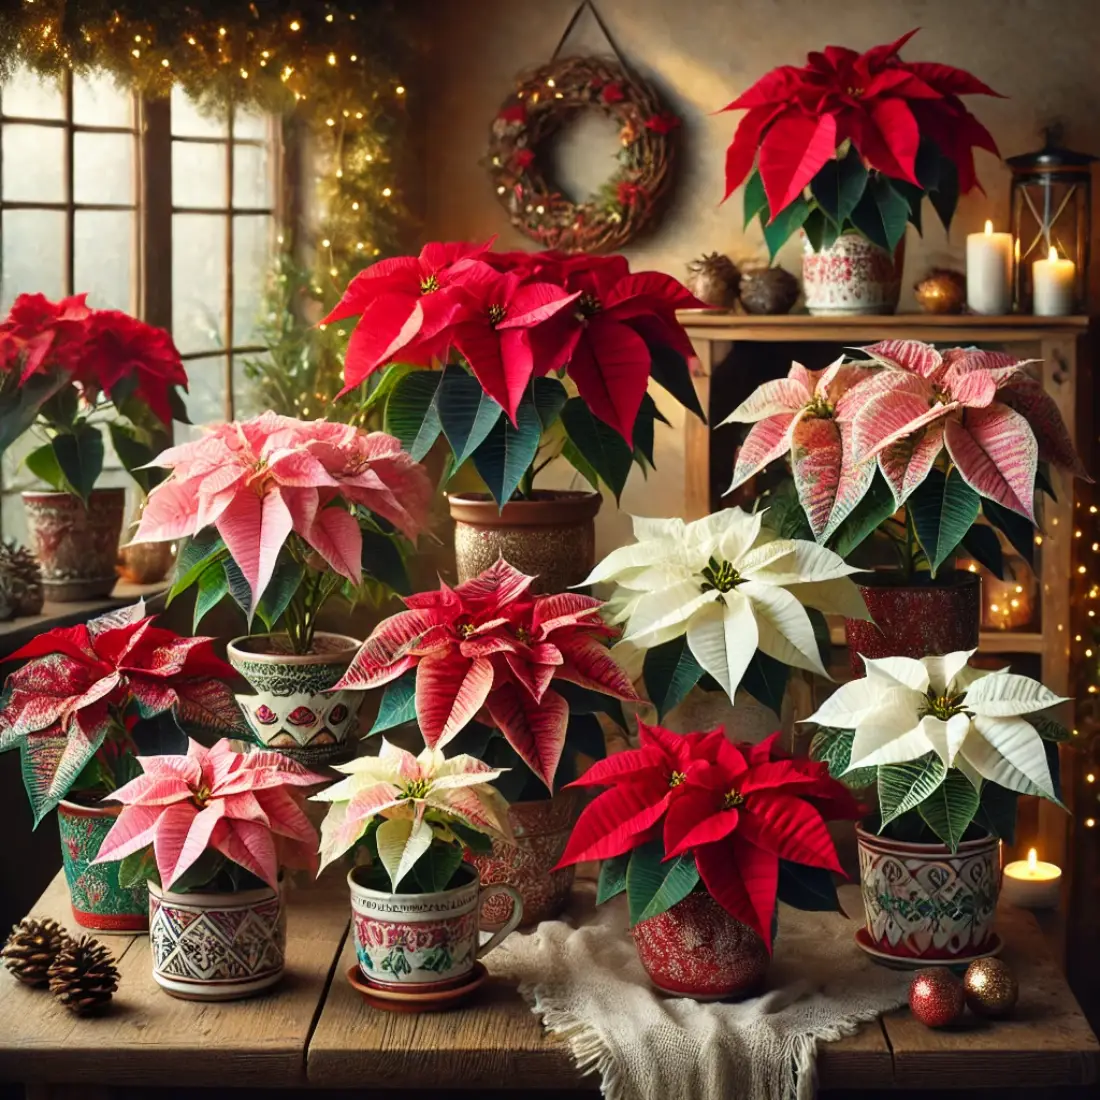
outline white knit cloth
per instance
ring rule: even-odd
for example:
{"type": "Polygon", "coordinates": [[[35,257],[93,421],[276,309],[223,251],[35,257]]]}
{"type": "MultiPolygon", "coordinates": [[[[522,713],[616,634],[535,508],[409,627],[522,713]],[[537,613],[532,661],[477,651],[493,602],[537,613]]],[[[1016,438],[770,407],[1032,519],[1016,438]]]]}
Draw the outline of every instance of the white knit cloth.
{"type": "Polygon", "coordinates": [[[512,977],[548,1030],[567,1040],[579,1069],[601,1075],[601,1091],[608,1100],[806,1100],[814,1095],[816,1043],[855,1033],[863,1023],[906,1002],[909,976],[875,965],[852,941],[858,923],[836,913],[802,912],[781,905],[777,942],[764,994],[738,1003],[702,1003],[658,994],[651,988],[630,936],[624,896],[596,908],[593,884],[579,882],[566,920],[542,922],[532,933],[511,935],[487,960],[493,972],[512,977]]]}

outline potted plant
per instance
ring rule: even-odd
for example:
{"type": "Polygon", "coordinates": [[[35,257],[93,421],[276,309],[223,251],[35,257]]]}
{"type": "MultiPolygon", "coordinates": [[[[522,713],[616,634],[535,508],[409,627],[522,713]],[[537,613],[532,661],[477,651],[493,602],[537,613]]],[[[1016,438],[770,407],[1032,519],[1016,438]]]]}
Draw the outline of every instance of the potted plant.
{"type": "Polygon", "coordinates": [[[892,314],[898,302],[906,225],[911,222],[920,233],[923,200],[927,195],[946,230],[950,225],[959,196],[978,186],[973,154],[975,146],[1000,156],[992,136],[962,103],[962,95],[999,95],[971,74],[944,64],[903,61],[898,54],[915,32],[862,53],[834,45],[808,55],[806,66],[773,69],[723,109],[745,111],[726,154],[726,198],[747,179],[744,200],[745,226],[758,217],[772,258],[798,229],[804,232],[803,281],[807,308],[814,314],[892,314]]]}
{"type": "Polygon", "coordinates": [[[218,1001],[244,998],[272,986],[283,975],[287,923],[279,872],[286,867],[315,869],[317,832],[306,816],[296,787],[311,787],[327,782],[283,755],[261,751],[239,754],[223,739],[210,750],[190,739],[185,754],[141,757],[142,773],[109,796],[122,806],[94,862],[114,864],[121,881],[148,883],[150,941],[154,981],[170,994],[187,1000],[218,1001]]]}
{"type": "Polygon", "coordinates": [[[46,598],[56,601],[87,600],[110,593],[117,580],[115,567],[125,508],[125,494],[122,488],[95,489],[104,465],[104,425],[119,460],[145,493],[159,480],[158,472],[145,468],[170,432],[172,419],[188,422],[178,387],[187,388],[187,376],[170,335],[118,311],[89,309],[82,294],[53,303],[40,294],[18,296],[0,330],[0,453],[30,429],[41,441],[25,458],[28,469],[55,491],[23,493],[31,543],[41,564],[46,598]]]}
{"type": "Polygon", "coordinates": [[[493,253],[485,245],[427,244],[420,255],[381,261],[357,275],[326,322],[361,317],[349,343],[344,375],[346,393],[389,364],[366,402],[384,406],[386,430],[399,437],[416,460],[424,457],[442,434],[448,453],[444,484],[469,461],[487,486],[488,494],[451,495],[460,581],[486,570],[502,553],[537,581],[539,591],[561,591],[581,581],[594,559],[594,517],[600,505],[599,482],[620,496],[632,465],[653,466],[655,422],[665,419],[646,390],[650,377],[689,410],[705,420],[687,367],[693,348],[674,311],[702,305],[673,278],[656,272],[631,273],[624,257],[569,256],[551,252],[493,253]],[[560,455],[591,486],[592,492],[564,492],[535,488],[536,476],[560,455]]]}
{"type": "MultiPolygon", "coordinates": [[[[603,736],[593,712],[636,697],[632,684],[607,650],[606,640],[617,633],[602,622],[600,600],[574,593],[531,596],[532,579],[501,560],[488,571],[452,589],[447,586],[405,599],[408,609],[379,623],[336,688],[357,691],[386,686],[374,733],[415,719],[428,747],[436,750],[450,743],[508,773],[508,793],[518,800],[507,812],[515,842],[472,855],[487,881],[507,881],[521,891],[528,921],[551,919],[564,907],[573,875],[567,870],[551,876],[581,805],[574,792],[554,793],[560,764],[575,768],[575,755],[603,756],[603,736]]],[[[487,923],[501,923],[508,913],[503,899],[486,912],[487,923]]]]}
{"type": "Polygon", "coordinates": [[[181,727],[233,734],[242,732],[241,716],[227,682],[233,670],[212,653],[212,638],[183,638],[154,624],[141,603],[92,619],[86,624],[49,630],[8,657],[27,662],[7,677],[0,712],[0,751],[19,747],[24,782],[36,825],[57,806],[65,871],[76,923],[100,931],[132,931],[146,928],[148,905],[144,883],[121,883],[116,868],[92,864],[119,810],[105,801],[138,772],[138,753],[177,747],[187,740],[181,727]]]}
{"type": "Polygon", "coordinates": [[[820,727],[812,742],[811,756],[827,764],[832,774],[855,789],[877,786],[878,812],[857,829],[866,932],[858,938],[865,950],[918,965],[925,960],[965,961],[993,950],[994,922],[1000,883],[999,842],[1013,840],[1017,796],[1036,795],[1060,805],[1058,745],[1068,739],[1068,731],[1042,712],[1064,700],[1030,678],[1002,670],[991,672],[969,667],[970,650],[916,660],[904,657],[865,659],[866,675],[839,688],[809,720],[820,727]]]}
{"type": "Polygon", "coordinates": [[[463,860],[469,850],[484,850],[489,835],[509,837],[505,802],[489,783],[501,773],[464,754],[448,758],[437,748],[426,748],[416,757],[383,739],[379,754],[339,766],[348,777],[313,797],[330,805],[321,828],[321,868],[354,849],[367,859],[348,873],[353,915],[352,926],[360,973],[370,986],[429,994],[470,980],[477,960],[503,940],[522,920],[522,898],[506,883],[482,887],[474,870],[463,860]],[[511,919],[483,945],[478,944],[478,915],[482,902],[500,894],[508,895],[514,907],[511,919]]]}
{"type": "Polygon", "coordinates": [[[624,624],[622,646],[644,651],[643,673],[648,694],[661,719],[697,684],[726,693],[732,704],[740,687],[779,715],[791,666],[829,678],[822,656],[829,639],[823,613],[838,613],[857,618],[867,615],[861,597],[849,575],[857,571],[834,553],[808,540],[778,538],[766,524],[767,512],[748,513],[731,507],[696,521],[634,517],[635,542],[612,551],[591,573],[584,583],[614,582],[617,586],[611,600],[612,622],[624,624]]]}
{"type": "Polygon", "coordinates": [[[255,740],[265,747],[293,754],[304,762],[322,763],[348,754],[350,733],[356,729],[359,698],[346,693],[324,694],[341,678],[360,643],[355,639],[318,630],[320,611],[338,594],[353,600],[365,592],[365,575],[401,590],[407,585],[397,536],[415,539],[425,525],[432,490],[427,475],[389,435],[325,421],[304,422],[268,412],[250,420],[217,426],[201,439],[168,449],[155,462],[172,470],[171,476],[150,494],[134,542],[187,538],[168,600],[195,586],[195,629],[207,612],[228,596],[244,612],[249,629],[257,617],[268,632],[236,638],[228,645],[229,660],[257,693],[238,697],[255,740]]]}
{"type": "Polygon", "coordinates": [[[809,371],[795,362],[787,377],[764,383],[724,421],[752,424],[738,453],[730,492],[780,457],[788,459],[800,508],[787,510],[794,524],[847,559],[873,534],[892,549],[898,566],[862,577],[862,593],[875,622],[848,622],[849,649],[856,674],[863,670],[858,656],[921,656],[977,647],[980,621],[980,583],[977,575],[951,569],[961,549],[1000,577],[1005,569],[998,531],[1028,564],[1034,559],[1035,497],[1040,490],[1053,495],[1047,469],[1054,466],[1074,477],[1088,478],[1055,402],[1026,370],[1027,363],[1002,353],[959,348],[940,351],[919,341],[884,341],[862,349],[868,359],[836,362],[823,371],[809,371]]]}
{"type": "Polygon", "coordinates": [[[778,749],[778,733],[755,745],[730,742],[721,727],[706,733],[677,734],[639,721],[640,747],[615,754],[593,766],[576,784],[608,787],[580,815],[561,864],[601,860],[598,903],[626,892],[632,936],[649,977],[661,991],[708,1001],[754,992],[764,978],[776,932],[777,899],[802,909],[839,909],[832,874],[841,870],[826,821],[859,817],[861,808],[823,764],[786,758],[778,749]]]}

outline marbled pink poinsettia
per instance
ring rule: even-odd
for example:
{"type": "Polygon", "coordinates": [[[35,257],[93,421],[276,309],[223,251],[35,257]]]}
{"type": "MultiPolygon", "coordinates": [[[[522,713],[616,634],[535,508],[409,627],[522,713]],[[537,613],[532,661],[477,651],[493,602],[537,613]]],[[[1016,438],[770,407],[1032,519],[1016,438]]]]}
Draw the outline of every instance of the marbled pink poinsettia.
{"type": "Polygon", "coordinates": [[[210,848],[276,888],[280,866],[316,869],[317,832],[303,811],[301,797],[292,788],[319,786],[327,781],[285,756],[272,752],[235,753],[224,739],[208,750],[192,739],[186,755],[138,757],[145,773],[115,791],[109,799],[123,803],[122,811],[106,837],[94,863],[118,861],[151,845],[162,887],[169,888],[210,848]]]}

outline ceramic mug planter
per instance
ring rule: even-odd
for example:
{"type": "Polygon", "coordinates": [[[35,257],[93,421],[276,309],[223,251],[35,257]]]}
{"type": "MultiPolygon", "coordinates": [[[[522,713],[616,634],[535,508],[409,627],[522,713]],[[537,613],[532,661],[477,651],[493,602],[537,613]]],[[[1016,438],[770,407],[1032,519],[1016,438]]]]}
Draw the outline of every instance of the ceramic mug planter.
{"type": "Polygon", "coordinates": [[[765,977],[769,962],[766,944],[753,929],[734,918],[706,892],[697,889],[665,912],[637,924],[631,931],[641,961],[652,983],[662,992],[704,1001],[746,996],[757,990],[765,977]]]}
{"type": "Polygon", "coordinates": [[[455,545],[457,572],[460,581],[468,580],[492,566],[501,556],[522,572],[537,577],[530,591],[534,593],[561,593],[585,580],[595,564],[595,517],[602,503],[602,496],[592,492],[536,491],[531,499],[506,503],[501,510],[488,494],[451,494],[448,498],[450,513],[455,522],[455,545]]]}
{"type": "Polygon", "coordinates": [[[845,233],[838,237],[834,245],[815,253],[807,237],[803,237],[803,291],[807,309],[812,315],[877,315],[894,313],[899,302],[904,251],[904,238],[893,257],[884,249],[857,233],[845,233]]]}
{"type": "Polygon", "coordinates": [[[161,889],[155,882],[148,883],[150,940],[154,980],[168,993],[183,1000],[218,1001],[242,999],[270,987],[281,978],[285,963],[286,937],[286,914],[282,893],[269,887],[233,893],[212,894],[194,893],[179,894],[161,889]]]}
{"type": "Polygon", "coordinates": [[[30,545],[41,567],[45,599],[56,602],[69,602],[93,599],[109,594],[117,582],[116,565],[125,509],[125,489],[102,489],[92,491],[88,508],[76,497],[62,492],[24,492],[22,496],[27,522],[30,545]]]}
{"type": "Polygon", "coordinates": [[[227,647],[228,659],[236,671],[252,686],[256,694],[235,696],[258,745],[291,756],[307,767],[332,763],[352,756],[363,692],[352,691],[329,692],[344,674],[361,643],[350,637],[319,632],[315,637],[313,654],[295,655],[289,651],[285,635],[253,635],[234,639],[227,647]]]}
{"type": "MultiPolygon", "coordinates": [[[[508,808],[508,817],[514,833],[515,844],[493,837],[491,852],[483,854],[472,853],[467,857],[476,868],[483,888],[504,883],[516,888],[523,900],[522,927],[531,927],[560,915],[566,905],[575,877],[575,866],[552,871],[564,852],[573,827],[584,804],[584,795],[579,789],[562,790],[551,799],[511,803],[508,808]]],[[[481,910],[481,928],[485,931],[493,931],[505,925],[511,917],[514,906],[509,896],[501,894],[486,899],[481,910]]]]}
{"type": "Polygon", "coordinates": [[[918,966],[925,961],[965,960],[991,951],[994,941],[993,928],[999,891],[998,838],[990,836],[961,843],[954,854],[944,845],[903,842],[876,835],[857,825],[861,891],[865,910],[867,940],[875,952],[918,966]]]}
{"type": "Polygon", "coordinates": [[[510,886],[501,884],[482,889],[472,868],[462,869],[465,879],[460,885],[439,892],[416,894],[396,894],[370,889],[357,881],[365,869],[356,867],[348,875],[353,915],[352,923],[360,972],[369,984],[385,989],[400,989],[427,992],[461,983],[472,971],[477,960],[495,947],[522,922],[523,904],[520,894],[510,886]],[[479,904],[501,894],[507,895],[513,903],[512,917],[483,945],[479,946],[479,904]]]}

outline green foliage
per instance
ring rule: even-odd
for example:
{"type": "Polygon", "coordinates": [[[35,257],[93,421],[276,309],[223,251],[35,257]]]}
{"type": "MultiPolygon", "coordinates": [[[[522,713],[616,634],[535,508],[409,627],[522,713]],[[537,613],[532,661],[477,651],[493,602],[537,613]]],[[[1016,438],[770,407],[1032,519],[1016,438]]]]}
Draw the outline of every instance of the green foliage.
{"type": "Polygon", "coordinates": [[[659,721],[663,721],[666,715],[683,700],[702,677],[703,671],[687,646],[686,636],[682,636],[646,650],[643,665],[643,676],[648,697],[657,709],[659,721]]]}
{"type": "Polygon", "coordinates": [[[896,504],[888,483],[877,469],[867,492],[829,540],[829,548],[846,560],[867,539],[896,511],[896,504]]]}
{"type": "Polygon", "coordinates": [[[600,867],[597,890],[597,904],[601,904],[622,893],[627,889],[627,881],[626,877],[630,854],[628,853],[602,861],[600,867]]]}
{"type": "Polygon", "coordinates": [[[962,773],[951,768],[934,792],[918,805],[918,810],[923,820],[951,851],[955,851],[978,811],[980,799],[978,790],[962,773]]]}
{"type": "Polygon", "coordinates": [[[481,446],[473,454],[473,463],[499,507],[509,501],[527,475],[536,458],[543,430],[541,418],[531,395],[526,395],[517,408],[515,426],[505,415],[499,418],[481,446]]]}
{"type": "Polygon", "coordinates": [[[618,500],[621,495],[634,460],[633,451],[616,431],[592,414],[583,399],[576,397],[566,401],[561,413],[561,420],[569,439],[590,468],[596,472],[618,500]]]}
{"type": "Polygon", "coordinates": [[[749,663],[741,682],[741,687],[762,705],[769,708],[778,716],[782,713],[782,705],[790,675],[790,667],[758,649],[749,663]]]}
{"type": "Polygon", "coordinates": [[[369,731],[368,737],[416,720],[415,691],[417,670],[413,669],[386,685],[375,722],[369,731]]]}
{"type": "Polygon", "coordinates": [[[944,781],[948,770],[936,753],[929,753],[916,760],[878,767],[878,791],[881,822],[883,827],[908,811],[916,809],[924,800],[932,795],[944,781]]]}
{"type": "Polygon", "coordinates": [[[432,842],[425,853],[417,860],[413,867],[413,873],[421,890],[426,893],[438,892],[449,887],[463,863],[464,849],[461,844],[448,843],[434,837],[432,842]]]}
{"type": "Polygon", "coordinates": [[[854,739],[854,731],[820,727],[814,735],[809,748],[810,759],[826,764],[832,777],[841,781],[852,790],[862,790],[876,783],[878,776],[878,769],[874,767],[859,768],[849,771],[852,744],[854,739]]]}
{"type": "Polygon", "coordinates": [[[978,518],[982,499],[963,479],[953,465],[946,475],[936,467],[930,470],[926,479],[910,496],[908,506],[920,544],[934,577],[944,562],[953,558],[961,542],[978,518]]]}
{"type": "Polygon", "coordinates": [[[810,911],[839,911],[839,902],[833,875],[826,869],[780,860],[777,887],[777,896],[779,900],[798,909],[810,911]]]}
{"type": "Polygon", "coordinates": [[[665,862],[663,846],[659,840],[639,846],[631,852],[625,876],[631,926],[663,913],[689,894],[699,882],[699,875],[693,856],[686,854],[665,862]]]}

